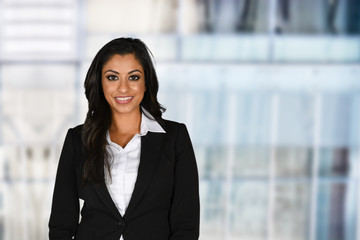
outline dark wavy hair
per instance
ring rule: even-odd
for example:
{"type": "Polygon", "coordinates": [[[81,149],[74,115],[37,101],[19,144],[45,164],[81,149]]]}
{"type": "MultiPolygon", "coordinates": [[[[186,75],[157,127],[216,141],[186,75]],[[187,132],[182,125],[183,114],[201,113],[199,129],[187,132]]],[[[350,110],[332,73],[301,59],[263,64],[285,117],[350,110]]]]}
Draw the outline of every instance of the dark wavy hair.
{"type": "Polygon", "coordinates": [[[88,70],[84,84],[86,97],[88,101],[88,112],[83,126],[82,135],[82,141],[87,158],[84,164],[83,177],[83,181],[98,184],[105,184],[105,174],[104,169],[106,169],[111,177],[110,171],[111,163],[106,147],[106,135],[111,123],[111,112],[110,107],[104,96],[101,79],[102,69],[104,65],[113,55],[118,54],[120,55],[133,54],[142,66],[144,70],[145,83],[146,89],[145,93],[140,105],[152,115],[157,122],[162,122],[162,114],[166,109],[158,103],[157,99],[158,85],[158,81],[152,58],[152,54],[145,44],[141,40],[132,38],[118,38],[109,42],[100,49],[93,60],[88,70]]]}

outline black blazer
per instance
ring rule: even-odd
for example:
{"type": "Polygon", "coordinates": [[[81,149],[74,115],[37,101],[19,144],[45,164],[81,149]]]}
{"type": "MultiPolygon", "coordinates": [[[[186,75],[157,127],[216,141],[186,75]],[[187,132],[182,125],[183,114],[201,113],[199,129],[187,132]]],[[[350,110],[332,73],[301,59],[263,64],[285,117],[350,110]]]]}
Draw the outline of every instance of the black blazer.
{"type": "Polygon", "coordinates": [[[119,240],[122,233],[124,240],[196,240],[199,236],[199,204],[198,173],[193,148],[185,125],[165,120],[161,125],[167,133],[158,133],[148,132],[147,135],[141,137],[141,153],[137,179],[132,196],[125,214],[121,216],[114,203],[107,189],[106,185],[82,184],[82,171],[85,158],[81,141],[82,125],[68,130],[61,154],[57,172],[53,196],[52,208],[49,223],[49,240],[56,240],[119,240]],[[81,220],[79,224],[79,198],[85,200],[81,213],[81,220]]]}

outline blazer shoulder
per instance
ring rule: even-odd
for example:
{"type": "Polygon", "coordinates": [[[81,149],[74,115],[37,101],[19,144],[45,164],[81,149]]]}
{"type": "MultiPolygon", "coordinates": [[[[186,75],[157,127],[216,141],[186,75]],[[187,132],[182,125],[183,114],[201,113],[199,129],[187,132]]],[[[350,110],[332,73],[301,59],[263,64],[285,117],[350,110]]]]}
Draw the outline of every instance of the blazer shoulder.
{"type": "Polygon", "coordinates": [[[164,129],[166,133],[175,133],[179,131],[180,129],[185,128],[186,128],[185,124],[183,123],[178,122],[165,119],[163,119],[163,123],[160,123],[160,124],[164,129]]]}
{"type": "Polygon", "coordinates": [[[79,135],[81,136],[82,134],[83,124],[79,124],[81,125],[78,125],[74,127],[69,129],[68,131],[72,134],[79,135]]]}
{"type": "Polygon", "coordinates": [[[81,145],[82,139],[82,132],[83,124],[79,125],[78,125],[72,128],[69,128],[67,134],[67,136],[71,138],[74,144],[79,145],[81,145]]]}
{"type": "Polygon", "coordinates": [[[172,139],[177,142],[178,140],[182,140],[184,136],[187,136],[186,139],[190,140],[189,134],[186,126],[184,123],[168,120],[165,119],[162,124],[161,124],[165,131],[167,136],[168,140],[172,139]]]}

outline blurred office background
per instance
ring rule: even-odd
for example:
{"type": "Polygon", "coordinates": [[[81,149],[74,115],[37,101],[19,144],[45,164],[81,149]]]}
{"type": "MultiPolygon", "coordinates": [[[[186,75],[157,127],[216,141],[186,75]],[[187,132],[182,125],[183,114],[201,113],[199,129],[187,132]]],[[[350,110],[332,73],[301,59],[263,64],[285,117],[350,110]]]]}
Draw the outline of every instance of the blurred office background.
{"type": "Polygon", "coordinates": [[[160,83],[159,100],[168,109],[163,117],[186,123],[192,138],[197,157],[200,176],[201,204],[201,240],[360,240],[360,0],[0,0],[0,240],[46,240],[52,193],[58,159],[67,128],[83,123],[87,105],[83,88],[84,76],[94,55],[107,41],[120,36],[140,37],[147,43],[154,55],[160,83]]]}

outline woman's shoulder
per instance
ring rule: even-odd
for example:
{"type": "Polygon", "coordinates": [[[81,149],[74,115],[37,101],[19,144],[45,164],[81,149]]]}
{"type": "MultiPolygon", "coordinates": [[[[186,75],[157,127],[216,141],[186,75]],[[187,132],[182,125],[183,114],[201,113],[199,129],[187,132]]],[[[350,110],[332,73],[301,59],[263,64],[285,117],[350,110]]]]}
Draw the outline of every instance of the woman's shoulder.
{"type": "Polygon", "coordinates": [[[184,123],[168,120],[164,120],[164,129],[166,133],[167,137],[167,141],[171,143],[175,143],[179,152],[183,152],[184,151],[191,145],[191,141],[189,133],[187,128],[185,124],[184,123]]]}
{"type": "Polygon", "coordinates": [[[163,118],[163,122],[159,124],[163,127],[163,128],[167,134],[172,135],[178,135],[180,132],[185,131],[187,132],[187,129],[185,124],[180,122],[164,119],[163,118]]]}
{"type": "Polygon", "coordinates": [[[166,132],[171,131],[177,130],[186,124],[179,122],[166,119],[163,119],[163,120],[160,124],[164,129],[166,132]]]}
{"type": "Polygon", "coordinates": [[[81,136],[83,125],[84,124],[80,124],[80,125],[75,126],[71,128],[69,128],[69,132],[75,133],[76,134],[80,134],[81,136]]]}
{"type": "Polygon", "coordinates": [[[78,125],[68,129],[67,135],[68,135],[74,140],[79,140],[81,141],[82,136],[82,132],[83,124],[79,125],[78,125]]]}

